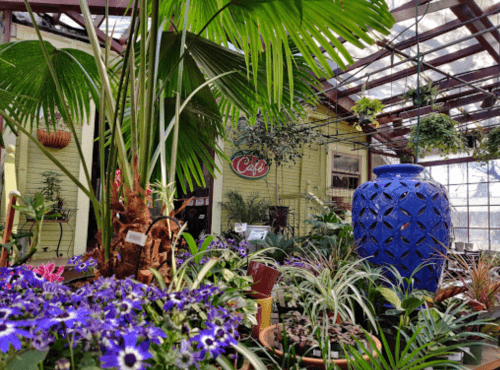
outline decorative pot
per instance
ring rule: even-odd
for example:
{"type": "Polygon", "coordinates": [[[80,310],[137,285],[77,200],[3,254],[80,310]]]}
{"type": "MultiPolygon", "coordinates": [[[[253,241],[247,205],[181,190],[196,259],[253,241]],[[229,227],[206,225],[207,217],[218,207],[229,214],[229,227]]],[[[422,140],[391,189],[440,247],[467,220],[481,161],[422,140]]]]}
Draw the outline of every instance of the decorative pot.
{"type": "Polygon", "coordinates": [[[269,216],[270,224],[272,228],[275,233],[279,233],[282,229],[287,227],[288,223],[289,207],[283,206],[273,206],[269,208],[269,216]]]}
{"type": "Polygon", "coordinates": [[[247,274],[253,277],[254,282],[251,286],[253,291],[262,294],[266,297],[270,296],[272,289],[276,282],[280,274],[278,270],[261,263],[255,261],[251,261],[248,267],[247,274]]]}
{"type": "Polygon", "coordinates": [[[443,185],[418,177],[423,170],[423,166],[408,164],[380,166],[374,169],[377,178],[358,187],[354,194],[352,216],[355,240],[361,257],[368,257],[371,263],[381,266],[393,265],[405,277],[409,277],[423,261],[428,264],[414,275],[414,288],[436,292],[450,237],[450,227],[451,223],[448,197],[443,185]]]}
{"type": "Polygon", "coordinates": [[[464,352],[463,361],[464,364],[473,365],[477,365],[481,364],[482,360],[484,344],[475,344],[467,347],[464,349],[468,348],[470,350],[464,352]]]}
{"type": "Polygon", "coordinates": [[[37,137],[39,141],[43,146],[51,148],[61,149],[67,147],[71,140],[71,133],[63,130],[59,130],[54,132],[48,132],[42,129],[38,129],[37,133],[37,137]]]}
{"type": "Polygon", "coordinates": [[[265,328],[269,327],[271,322],[272,304],[272,296],[267,296],[261,293],[253,293],[248,295],[255,299],[259,307],[260,315],[260,332],[265,328]]]}
{"type": "MultiPolygon", "coordinates": [[[[279,325],[273,325],[262,330],[259,336],[259,340],[263,346],[270,350],[274,352],[279,356],[283,356],[283,352],[276,349],[274,345],[275,339],[276,334],[279,329],[279,325]]],[[[308,357],[301,357],[302,363],[309,369],[313,369],[324,370],[325,367],[323,359],[314,358],[308,357]]],[[[347,359],[337,359],[332,361],[341,369],[346,370],[348,369],[347,359]]],[[[375,344],[379,352],[382,346],[380,341],[375,337],[371,335],[371,337],[375,344]]],[[[373,348],[372,353],[373,358],[377,358],[377,351],[373,348]]],[[[369,356],[364,355],[364,360],[369,360],[369,356]]],[[[299,356],[296,357],[299,359],[299,356]]]]}

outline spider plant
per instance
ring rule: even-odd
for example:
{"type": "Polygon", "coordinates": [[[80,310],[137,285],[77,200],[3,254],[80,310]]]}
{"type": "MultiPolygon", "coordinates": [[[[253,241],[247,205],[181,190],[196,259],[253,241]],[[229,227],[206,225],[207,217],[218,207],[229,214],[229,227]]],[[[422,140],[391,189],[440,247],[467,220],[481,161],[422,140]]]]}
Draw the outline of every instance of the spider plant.
{"type": "Polygon", "coordinates": [[[362,308],[370,323],[375,327],[375,319],[371,305],[362,294],[356,285],[360,282],[366,279],[371,279],[375,280],[382,277],[374,271],[368,272],[363,268],[364,260],[352,261],[348,261],[333,271],[327,264],[316,265],[313,261],[307,262],[306,268],[289,266],[282,267],[280,270],[284,277],[296,280],[308,306],[306,309],[312,317],[317,316],[321,312],[331,312],[335,317],[339,315],[341,319],[345,321],[356,322],[354,310],[356,304],[362,308]]]}

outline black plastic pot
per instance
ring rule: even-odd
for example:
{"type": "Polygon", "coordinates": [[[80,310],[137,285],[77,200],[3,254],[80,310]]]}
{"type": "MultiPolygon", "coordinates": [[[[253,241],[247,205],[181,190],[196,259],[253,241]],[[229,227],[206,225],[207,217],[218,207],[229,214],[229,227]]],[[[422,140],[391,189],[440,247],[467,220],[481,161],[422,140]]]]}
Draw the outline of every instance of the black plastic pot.
{"type": "Polygon", "coordinates": [[[482,360],[483,351],[484,345],[482,344],[477,344],[473,345],[467,346],[469,348],[470,352],[465,352],[464,355],[463,360],[464,364],[473,365],[477,365],[481,364],[482,360]]]}
{"type": "Polygon", "coordinates": [[[300,313],[301,314],[303,314],[304,310],[302,307],[292,307],[282,306],[279,304],[277,304],[277,306],[279,317],[280,322],[282,322],[282,316],[290,312],[296,311],[300,313]]]}
{"type": "Polygon", "coordinates": [[[279,233],[283,229],[287,227],[288,223],[289,207],[281,206],[273,206],[269,208],[269,214],[270,224],[272,228],[275,233],[279,233]]]}

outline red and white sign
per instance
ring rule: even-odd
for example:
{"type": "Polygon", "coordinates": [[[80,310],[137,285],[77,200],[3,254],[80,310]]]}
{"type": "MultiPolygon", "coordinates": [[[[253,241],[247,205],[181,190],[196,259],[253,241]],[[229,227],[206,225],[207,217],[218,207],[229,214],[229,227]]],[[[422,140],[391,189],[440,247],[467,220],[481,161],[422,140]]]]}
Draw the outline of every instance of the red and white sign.
{"type": "Polygon", "coordinates": [[[244,152],[236,152],[231,158],[231,168],[237,175],[247,179],[254,180],[259,179],[267,175],[270,169],[265,160],[261,159],[254,155],[245,154],[244,152]]]}

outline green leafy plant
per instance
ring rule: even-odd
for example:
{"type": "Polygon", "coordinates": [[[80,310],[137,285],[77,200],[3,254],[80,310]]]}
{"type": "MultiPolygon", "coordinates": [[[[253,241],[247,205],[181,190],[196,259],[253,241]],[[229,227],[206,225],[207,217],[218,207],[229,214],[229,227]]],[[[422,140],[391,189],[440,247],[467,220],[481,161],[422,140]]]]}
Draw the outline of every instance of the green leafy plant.
{"type": "Polygon", "coordinates": [[[64,207],[65,202],[61,196],[61,185],[62,181],[60,177],[62,175],[55,171],[46,171],[42,173],[44,187],[39,188],[39,191],[43,196],[46,202],[53,204],[52,209],[46,216],[47,219],[61,219],[65,220],[68,219],[70,210],[64,207]]]}
{"type": "Polygon", "coordinates": [[[359,121],[355,125],[356,129],[360,131],[362,130],[360,124],[368,120],[374,124],[378,128],[379,124],[375,119],[377,114],[381,112],[385,106],[381,102],[379,99],[370,99],[366,97],[363,97],[355,103],[355,105],[350,109],[359,116],[359,121]]]}
{"type": "Polygon", "coordinates": [[[422,118],[419,125],[413,126],[409,135],[409,141],[408,146],[416,156],[423,156],[430,153],[435,148],[441,156],[447,156],[451,154],[456,154],[464,150],[464,143],[459,133],[456,129],[457,122],[452,119],[447,115],[442,113],[432,113],[422,118]]]}
{"type": "Polygon", "coordinates": [[[498,127],[488,132],[477,148],[474,151],[474,158],[481,161],[486,161],[491,159],[495,159],[500,157],[500,128],[498,127]]]}
{"type": "Polygon", "coordinates": [[[475,127],[469,128],[471,127],[466,127],[462,133],[462,137],[464,141],[464,145],[468,148],[475,149],[480,147],[485,136],[485,132],[483,127],[479,123],[475,123],[475,127]]]}
{"type": "Polygon", "coordinates": [[[432,84],[432,82],[428,84],[420,87],[420,91],[417,91],[417,89],[408,89],[402,96],[402,100],[401,104],[403,105],[407,103],[411,99],[414,106],[422,106],[420,107],[431,105],[433,109],[435,108],[434,103],[436,98],[439,93],[439,87],[432,84]]]}
{"type": "Polygon", "coordinates": [[[237,130],[233,132],[233,142],[236,147],[240,149],[247,149],[250,153],[267,162],[268,166],[275,164],[275,197],[276,205],[279,206],[278,169],[281,166],[290,162],[296,163],[297,159],[302,158],[303,154],[302,148],[306,145],[311,146],[322,142],[322,136],[320,132],[312,127],[306,125],[286,124],[285,122],[275,123],[272,125],[262,121],[258,121],[252,126],[244,122],[240,123],[237,130]]]}
{"type": "Polygon", "coordinates": [[[269,218],[268,212],[269,204],[266,199],[260,197],[258,193],[253,193],[245,199],[238,191],[230,191],[225,195],[228,200],[220,203],[221,208],[227,212],[228,218],[228,222],[235,222],[251,224],[264,224],[268,222],[269,218]]]}
{"type": "Polygon", "coordinates": [[[267,249],[267,255],[271,258],[275,260],[279,263],[283,263],[284,259],[289,255],[298,250],[298,244],[296,238],[288,238],[282,234],[276,234],[269,232],[266,236],[265,240],[261,241],[256,241],[256,244],[259,246],[267,249]]]}
{"type": "Polygon", "coordinates": [[[19,197],[20,201],[18,205],[13,206],[16,210],[25,214],[27,218],[32,219],[35,224],[35,231],[33,239],[32,239],[30,248],[25,256],[16,261],[15,265],[21,265],[27,261],[36,253],[37,249],[41,242],[43,221],[46,215],[52,211],[53,203],[46,201],[41,193],[37,193],[33,196],[19,197]]]}

